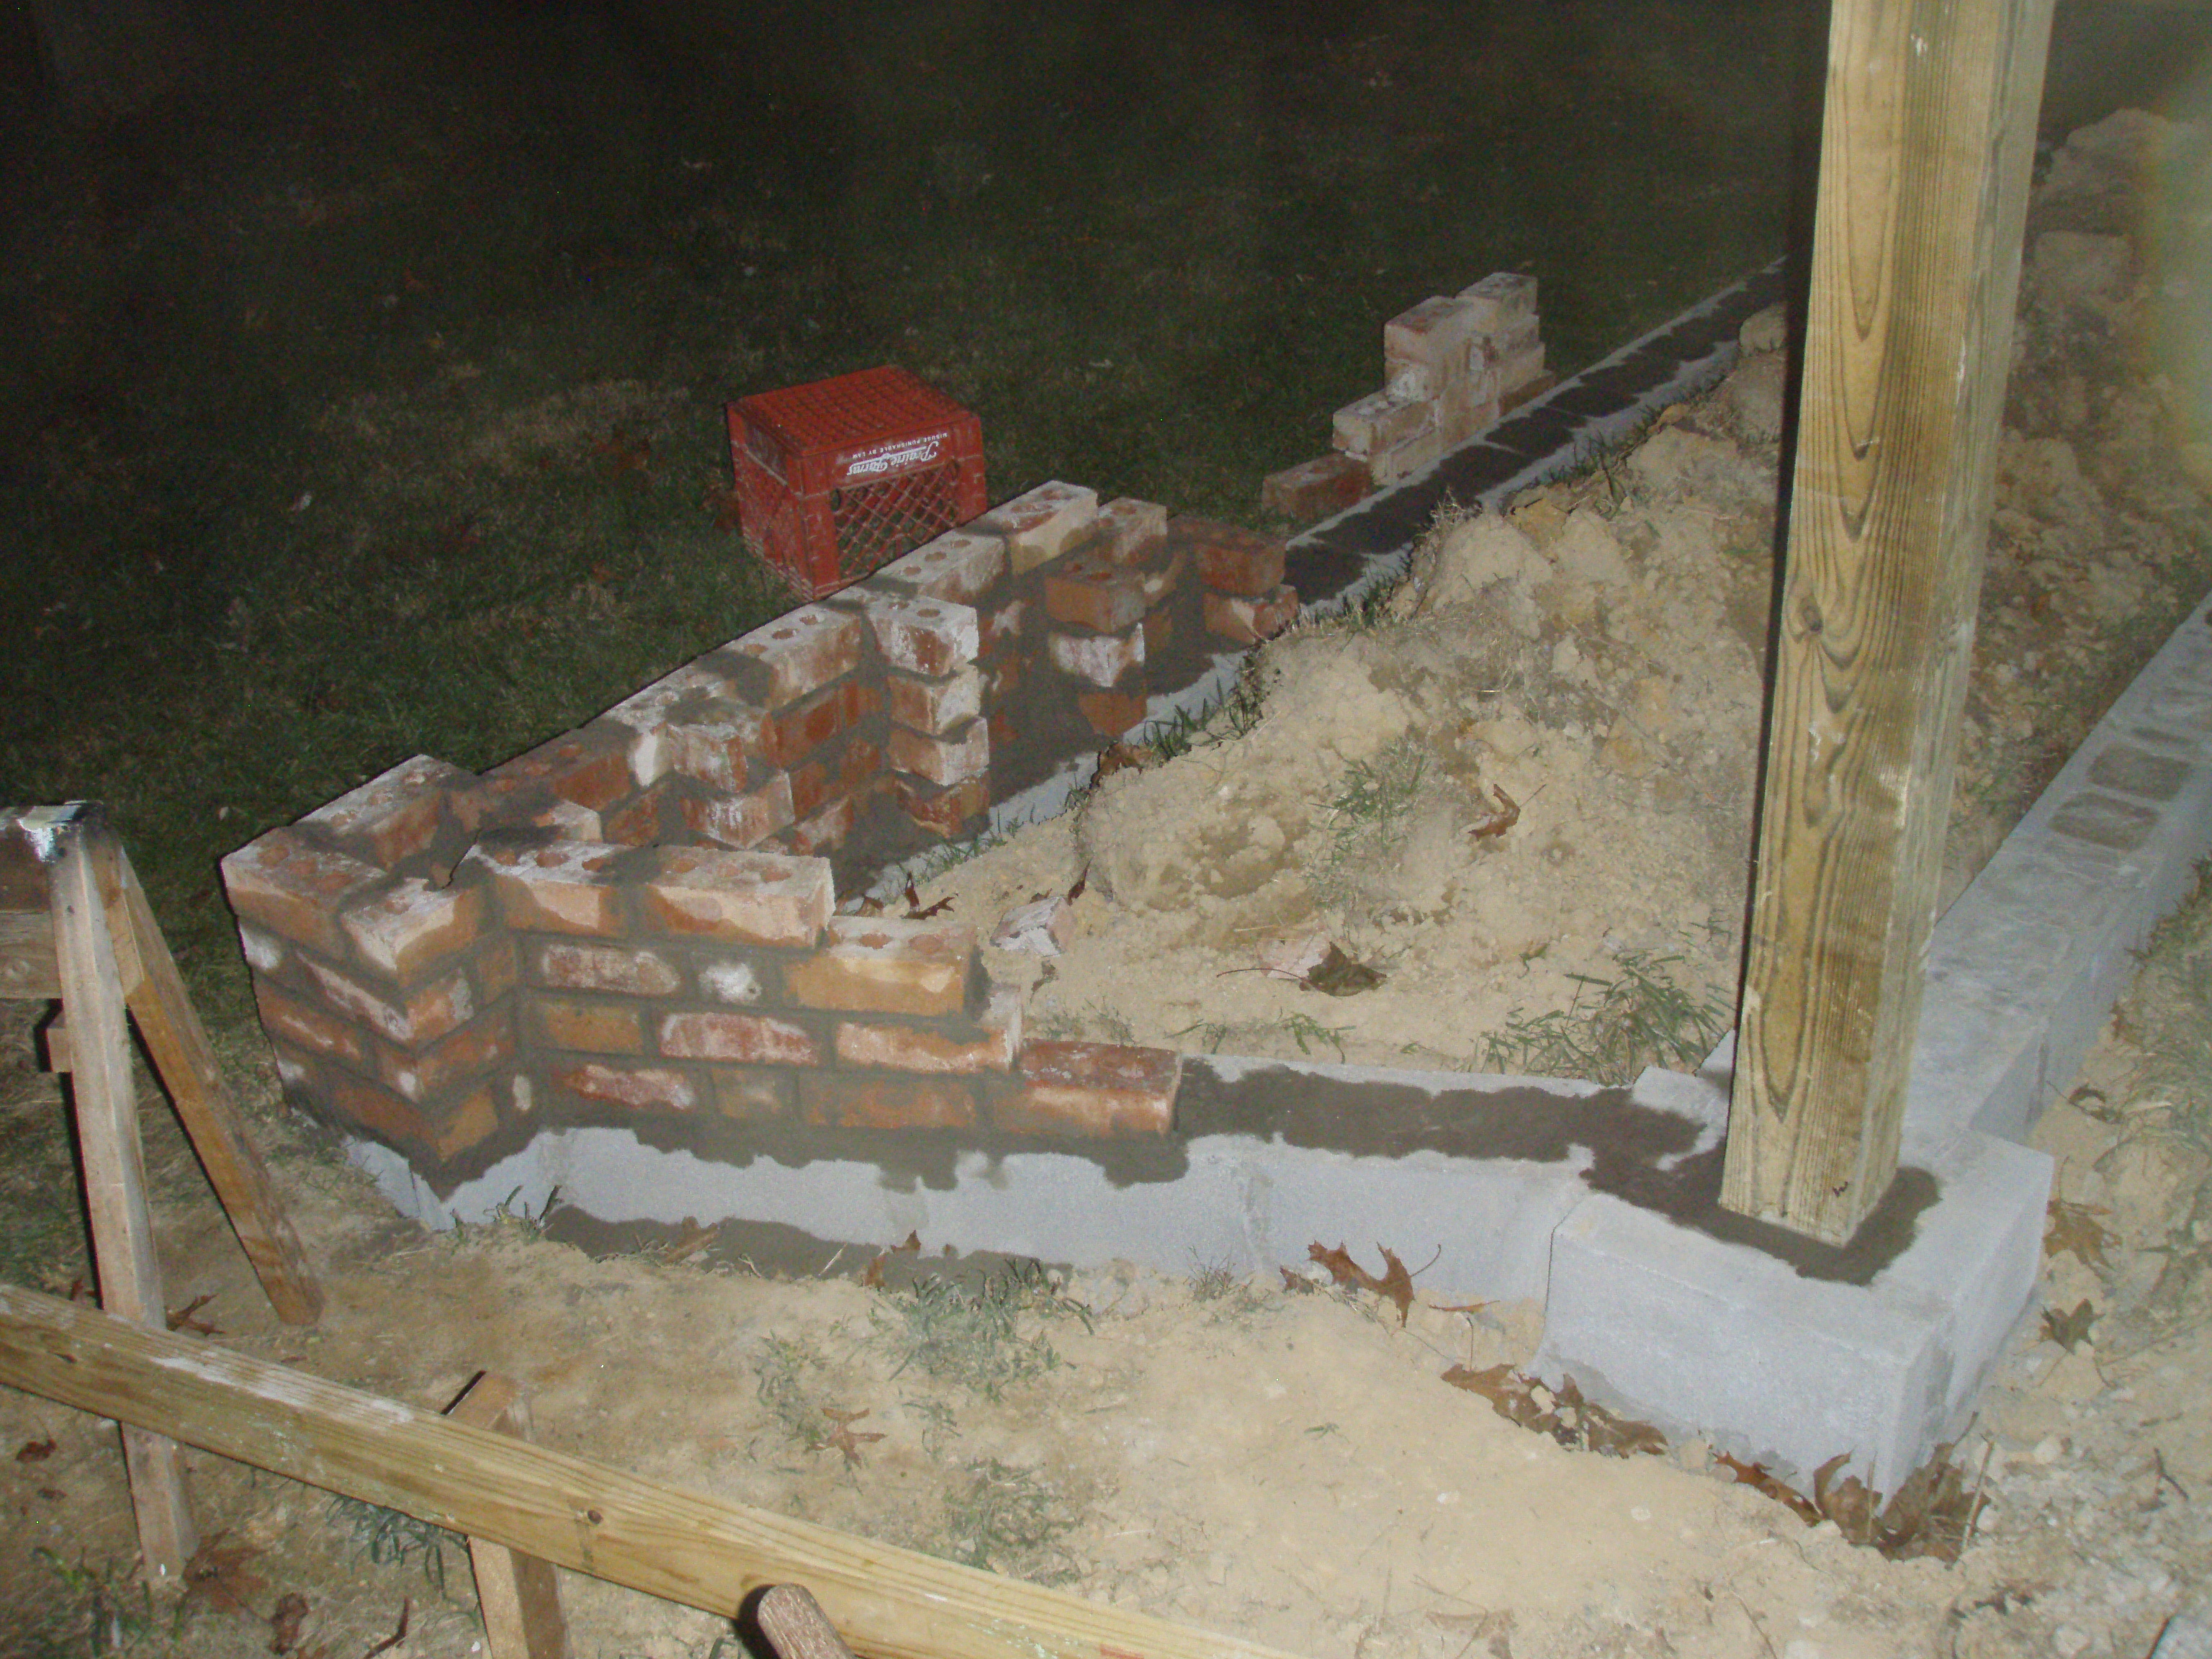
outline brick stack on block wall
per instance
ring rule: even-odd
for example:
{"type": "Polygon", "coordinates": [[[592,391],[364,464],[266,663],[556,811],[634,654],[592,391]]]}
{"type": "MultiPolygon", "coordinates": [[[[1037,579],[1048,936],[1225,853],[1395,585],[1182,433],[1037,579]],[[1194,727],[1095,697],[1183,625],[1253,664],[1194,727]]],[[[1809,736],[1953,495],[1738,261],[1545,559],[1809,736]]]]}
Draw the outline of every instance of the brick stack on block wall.
{"type": "Polygon", "coordinates": [[[989,808],[1138,725],[1150,700],[1287,624],[1296,611],[1279,541],[1057,483],[1041,487],[888,564],[869,580],[711,650],[582,726],[481,775],[421,756],[230,854],[222,866],[266,1030],[294,1102],[398,1150],[431,1185],[447,1191],[547,1127],[611,1123],[710,1157],[789,1152],[888,1130],[988,1139],[1165,1136],[1171,1132],[1179,1061],[1165,1050],[1023,1040],[1018,998],[987,982],[969,922],[837,915],[837,882],[980,825],[989,808]]]}
{"type": "Polygon", "coordinates": [[[1383,330],[1384,386],[1336,411],[1330,453],[1272,475],[1262,483],[1261,506],[1304,524],[1350,507],[1372,490],[1397,483],[1471,440],[1510,410],[1548,390],[1555,380],[1546,369],[1534,276],[1495,272],[1452,296],[1432,296],[1388,322],[1383,330]]]}

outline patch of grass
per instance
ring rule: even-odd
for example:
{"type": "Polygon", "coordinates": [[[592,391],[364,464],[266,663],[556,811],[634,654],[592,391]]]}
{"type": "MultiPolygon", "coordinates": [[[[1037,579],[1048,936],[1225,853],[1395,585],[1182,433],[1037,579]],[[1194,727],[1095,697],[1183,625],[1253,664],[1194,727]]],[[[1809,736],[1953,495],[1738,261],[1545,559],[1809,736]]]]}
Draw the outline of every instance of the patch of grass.
{"type": "Polygon", "coordinates": [[[823,1370],[823,1359],[805,1344],[770,1335],[759,1344],[755,1362],[757,1397],[786,1433],[805,1450],[813,1453],[828,1444],[832,1422],[823,1411],[823,1399],[805,1382],[805,1373],[823,1370]]]}
{"type": "Polygon", "coordinates": [[[404,1565],[410,1557],[419,1558],[424,1579],[443,1595],[446,1587],[446,1549],[449,1546],[460,1550],[465,1541],[458,1534],[406,1514],[353,1498],[337,1497],[331,1499],[326,1510],[331,1521],[347,1532],[350,1543],[376,1565],[404,1565]]]}
{"type": "Polygon", "coordinates": [[[58,1580],[58,1585],[43,1595],[33,1620],[15,1632],[6,1650],[24,1659],[92,1659],[93,1656],[128,1652],[159,1642],[173,1642],[182,1634],[188,1611],[187,1604],[156,1601],[148,1584],[128,1565],[111,1562],[94,1565],[81,1558],[72,1565],[43,1546],[33,1550],[33,1558],[58,1580]]]}
{"type": "Polygon", "coordinates": [[[1349,905],[1358,895],[1364,872],[1377,868],[1396,855],[1407,821],[1428,773],[1429,752],[1419,735],[1407,732],[1392,741],[1370,761],[1352,762],[1328,804],[1320,846],[1307,872],[1315,894],[1327,905],[1349,905]]]}
{"type": "Polygon", "coordinates": [[[1717,992],[1703,1002],[1672,974],[1682,957],[1630,950],[1619,956],[1620,972],[1610,980],[1575,973],[1576,994],[1569,1008],[1532,1016],[1516,1011],[1502,1030],[1485,1038],[1482,1063],[1492,1071],[1625,1085],[1650,1064],[1686,1068],[1700,1063],[1734,1018],[1725,995],[1717,992]]]}
{"type": "Polygon", "coordinates": [[[1058,1495],[1034,1471],[989,1458],[965,1465],[963,1483],[948,1492],[945,1499],[944,1534],[931,1553],[971,1566],[1046,1585],[1066,1583],[1079,1576],[1077,1562],[1057,1541],[1076,1525],[1078,1517],[1060,1506],[1058,1495]]]}
{"type": "Polygon", "coordinates": [[[1063,1293],[1056,1279],[1035,1261],[1017,1261],[984,1277],[972,1287],[951,1278],[921,1278],[904,1291],[884,1295],[871,1310],[871,1324],[899,1355],[893,1376],[912,1368],[936,1379],[951,1382],[995,1401],[1008,1386],[1056,1368],[1061,1361],[1042,1327],[1051,1317],[1076,1317],[1089,1329],[1090,1310],[1063,1293]]]}
{"type": "Polygon", "coordinates": [[[1351,1025],[1328,1026],[1300,1011],[1277,1018],[1236,1021],[1210,1020],[1197,1022],[1170,1034],[1170,1038],[1177,1039],[1195,1035],[1205,1053],[1219,1053],[1226,1042],[1239,1037],[1254,1044],[1263,1039],[1287,1040],[1294,1043],[1302,1055],[1314,1055],[1327,1048],[1334,1048],[1340,1062],[1346,1058],[1343,1040],[1352,1030],[1351,1025]]]}

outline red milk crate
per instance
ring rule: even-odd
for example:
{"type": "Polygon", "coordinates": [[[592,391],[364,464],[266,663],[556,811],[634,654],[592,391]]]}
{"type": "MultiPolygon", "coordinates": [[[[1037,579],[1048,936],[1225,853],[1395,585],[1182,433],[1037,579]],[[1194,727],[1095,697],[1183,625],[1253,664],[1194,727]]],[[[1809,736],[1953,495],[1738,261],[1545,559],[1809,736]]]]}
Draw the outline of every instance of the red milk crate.
{"type": "Polygon", "coordinates": [[[887,366],[745,398],[728,406],[728,423],[740,527],[749,547],[807,599],[820,597],[861,578],[893,557],[982,514],[987,505],[979,419],[902,369],[887,366]]]}

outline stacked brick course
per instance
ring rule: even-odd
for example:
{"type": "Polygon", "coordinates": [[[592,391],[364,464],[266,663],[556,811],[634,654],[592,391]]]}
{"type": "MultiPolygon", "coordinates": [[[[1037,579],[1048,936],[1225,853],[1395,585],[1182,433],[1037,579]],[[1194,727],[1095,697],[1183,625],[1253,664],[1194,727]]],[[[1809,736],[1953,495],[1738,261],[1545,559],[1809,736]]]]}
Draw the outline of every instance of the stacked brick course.
{"type": "Polygon", "coordinates": [[[1172,1132],[1178,1060],[1163,1051],[1022,1040],[1019,999],[984,979],[969,925],[836,915],[836,878],[975,828],[991,806],[1138,724],[1152,697],[1188,683],[1213,657],[1279,631],[1297,611],[1278,541],[1057,483],[1043,486],[885,566],[867,580],[714,648],[585,724],[480,775],[420,756],[230,855],[223,868],[266,1030],[295,1101],[395,1147],[434,1186],[449,1188],[550,1124],[625,1123],[659,1139],[726,1148],[754,1133],[781,1139],[933,1130],[981,1138],[1164,1136],[1172,1132]]]}
{"type": "Polygon", "coordinates": [[[1261,505],[1304,523],[1351,506],[1373,489],[1389,486],[1430,465],[1554,383],[1546,368],[1534,276],[1496,272],[1452,296],[1433,296],[1387,322],[1383,328],[1384,386],[1335,412],[1331,453],[1270,476],[1262,485],[1261,505]]]}

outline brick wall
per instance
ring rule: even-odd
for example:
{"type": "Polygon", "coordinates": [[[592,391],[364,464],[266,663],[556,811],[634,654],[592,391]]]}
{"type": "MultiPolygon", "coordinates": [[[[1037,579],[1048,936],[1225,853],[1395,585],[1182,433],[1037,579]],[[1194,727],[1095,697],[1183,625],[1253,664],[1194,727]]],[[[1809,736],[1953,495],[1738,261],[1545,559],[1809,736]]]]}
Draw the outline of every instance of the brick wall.
{"type": "Polygon", "coordinates": [[[1296,612],[1279,541],[1052,483],[906,555],[865,581],[710,650],[585,724],[480,775],[420,756],[229,855],[222,866],[266,1030],[294,1102],[399,1150],[431,1185],[447,1189],[552,1124],[623,1123],[664,1144],[741,1146],[747,1138],[930,1131],[986,1139],[1170,1134],[1179,1061],[1166,1051],[1023,1040],[1019,999],[984,979],[969,924],[837,915],[836,884],[930,843],[976,830],[989,808],[1136,726],[1152,698],[1185,686],[1216,657],[1279,631],[1296,612]]]}

